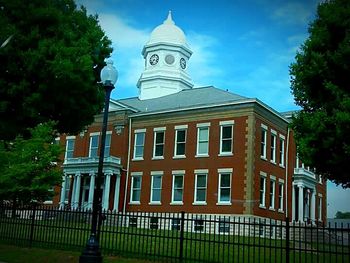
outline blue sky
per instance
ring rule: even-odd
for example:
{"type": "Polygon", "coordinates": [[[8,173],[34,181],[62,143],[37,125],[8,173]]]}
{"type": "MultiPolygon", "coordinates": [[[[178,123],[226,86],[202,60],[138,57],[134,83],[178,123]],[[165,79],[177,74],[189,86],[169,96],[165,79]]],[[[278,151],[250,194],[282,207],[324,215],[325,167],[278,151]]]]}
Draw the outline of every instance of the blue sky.
{"type": "MultiPolygon", "coordinates": [[[[193,52],[192,56],[189,61],[188,69],[195,87],[212,85],[247,97],[258,98],[278,111],[285,111],[298,109],[294,102],[290,89],[289,65],[294,61],[295,54],[308,35],[307,29],[309,24],[314,18],[317,6],[320,0],[213,0],[154,0],[150,1],[132,0],[78,0],[77,4],[86,6],[89,14],[98,14],[101,26],[113,43],[114,50],[112,57],[115,65],[119,72],[119,78],[115,89],[112,94],[112,98],[117,99],[138,96],[138,90],[136,84],[144,67],[144,61],[141,54],[143,46],[148,40],[152,30],[166,19],[169,10],[172,11],[173,20],[186,34],[188,43],[193,52]]],[[[328,192],[328,215],[332,218],[337,210],[350,211],[350,204],[344,200],[350,200],[350,190],[345,191],[329,183],[328,192]]]]}

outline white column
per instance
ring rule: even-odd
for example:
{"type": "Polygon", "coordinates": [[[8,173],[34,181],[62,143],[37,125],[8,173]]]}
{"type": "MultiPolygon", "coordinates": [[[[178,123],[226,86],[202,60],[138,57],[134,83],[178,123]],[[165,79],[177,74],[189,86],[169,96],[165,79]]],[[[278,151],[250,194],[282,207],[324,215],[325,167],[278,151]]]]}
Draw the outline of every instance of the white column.
{"type": "Polygon", "coordinates": [[[73,178],[73,184],[71,196],[71,208],[75,208],[75,201],[76,185],[77,179],[74,175],[73,178]]]}
{"type": "Polygon", "coordinates": [[[311,221],[314,222],[315,220],[315,199],[316,189],[312,189],[311,196],[311,200],[310,215],[311,221]]]}
{"type": "Polygon", "coordinates": [[[81,183],[81,174],[79,173],[78,172],[75,176],[76,181],[75,188],[74,204],[74,208],[78,208],[79,204],[80,191],[81,183]]]}
{"type": "Polygon", "coordinates": [[[109,205],[110,186],[110,182],[111,176],[113,174],[105,174],[105,183],[103,191],[103,197],[102,208],[107,210],[109,205]]]}
{"type": "Polygon", "coordinates": [[[296,207],[295,198],[296,192],[296,188],[294,184],[292,187],[292,221],[295,222],[296,220],[295,215],[296,217],[296,210],[295,212],[296,207]]]}
{"type": "Polygon", "coordinates": [[[117,211],[118,212],[119,197],[120,191],[120,175],[116,175],[115,191],[114,198],[114,205],[113,210],[117,211]]]}
{"type": "Polygon", "coordinates": [[[64,209],[65,201],[66,195],[65,197],[66,191],[66,180],[68,180],[67,175],[63,175],[65,176],[62,176],[62,185],[61,189],[60,202],[60,209],[64,209]]]}
{"type": "Polygon", "coordinates": [[[93,201],[95,188],[95,178],[96,174],[92,172],[92,173],[88,174],[90,175],[90,182],[89,193],[88,204],[88,208],[91,209],[93,205],[93,201]]]}
{"type": "Polygon", "coordinates": [[[298,185],[299,193],[299,205],[298,218],[299,216],[298,220],[299,222],[303,222],[304,220],[304,193],[303,195],[304,186],[300,185],[298,185]]]}

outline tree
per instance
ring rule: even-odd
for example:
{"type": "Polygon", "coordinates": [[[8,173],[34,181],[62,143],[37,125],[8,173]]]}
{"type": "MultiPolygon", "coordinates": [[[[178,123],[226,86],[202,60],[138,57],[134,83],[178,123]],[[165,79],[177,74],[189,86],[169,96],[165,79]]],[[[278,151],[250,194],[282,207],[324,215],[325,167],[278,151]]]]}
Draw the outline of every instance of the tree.
{"type": "Polygon", "coordinates": [[[20,0],[0,0],[0,133],[0,139],[12,140],[19,134],[24,134],[28,131],[26,127],[34,127],[49,120],[55,120],[59,133],[77,133],[93,121],[93,116],[102,110],[104,93],[101,85],[97,84],[100,71],[104,65],[104,59],[112,53],[111,42],[105,35],[98,23],[98,16],[87,15],[85,7],[78,9],[73,0],[33,0],[25,3],[20,0]]]}
{"type": "Polygon", "coordinates": [[[350,219],[350,212],[345,212],[337,211],[336,215],[335,216],[336,219],[350,219]]]}
{"type": "Polygon", "coordinates": [[[348,168],[350,157],[350,41],[350,0],[329,0],[319,4],[315,20],[309,25],[309,37],[304,43],[296,56],[296,61],[290,66],[291,82],[291,87],[296,103],[302,107],[301,111],[297,113],[292,122],[292,127],[294,131],[297,144],[297,149],[300,157],[307,166],[316,167],[316,171],[336,183],[346,188],[350,187],[350,178],[348,168]]]}
{"type": "Polygon", "coordinates": [[[33,200],[42,201],[46,200],[52,196],[52,191],[48,191],[54,186],[59,185],[62,179],[62,171],[57,164],[59,157],[62,152],[61,148],[58,144],[54,143],[54,139],[56,132],[53,130],[54,122],[49,122],[44,124],[40,124],[34,128],[30,130],[30,138],[24,140],[22,136],[18,136],[13,142],[3,141],[0,145],[0,168],[1,172],[0,181],[0,200],[4,200],[27,203],[33,200]]]}

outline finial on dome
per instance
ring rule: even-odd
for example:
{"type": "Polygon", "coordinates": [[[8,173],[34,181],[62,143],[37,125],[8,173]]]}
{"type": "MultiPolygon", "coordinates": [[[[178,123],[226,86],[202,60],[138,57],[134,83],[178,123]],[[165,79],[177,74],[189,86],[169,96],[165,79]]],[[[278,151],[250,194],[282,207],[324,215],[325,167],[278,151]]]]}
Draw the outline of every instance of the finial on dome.
{"type": "Polygon", "coordinates": [[[175,24],[173,20],[172,19],[172,14],[170,10],[169,11],[167,18],[164,22],[164,24],[170,24],[174,25],[175,24]]]}

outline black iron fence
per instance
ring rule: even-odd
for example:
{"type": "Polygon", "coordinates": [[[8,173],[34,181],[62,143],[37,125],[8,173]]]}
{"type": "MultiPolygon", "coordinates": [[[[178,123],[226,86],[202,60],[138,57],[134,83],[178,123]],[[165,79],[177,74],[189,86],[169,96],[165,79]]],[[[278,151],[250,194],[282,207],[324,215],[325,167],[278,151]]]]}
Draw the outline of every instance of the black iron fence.
{"type": "MultiPolygon", "coordinates": [[[[107,211],[102,214],[105,219],[100,228],[100,245],[104,255],[121,255],[146,258],[170,262],[306,262],[350,262],[350,226],[341,224],[333,227],[322,225],[293,224],[288,221],[278,221],[253,217],[207,215],[178,213],[147,213],[137,212],[119,213],[107,211]]],[[[10,206],[0,206],[0,241],[3,243],[27,246],[74,250],[83,250],[90,233],[91,225],[91,210],[61,210],[51,207],[28,207],[14,208],[10,206]]]]}

